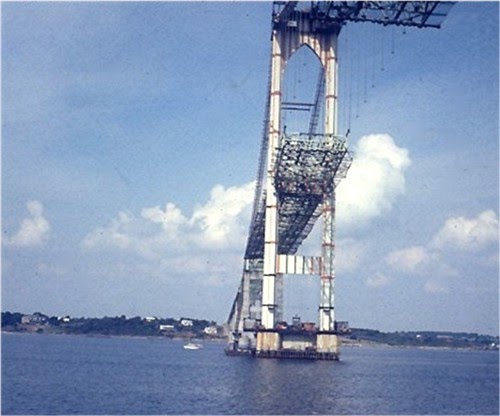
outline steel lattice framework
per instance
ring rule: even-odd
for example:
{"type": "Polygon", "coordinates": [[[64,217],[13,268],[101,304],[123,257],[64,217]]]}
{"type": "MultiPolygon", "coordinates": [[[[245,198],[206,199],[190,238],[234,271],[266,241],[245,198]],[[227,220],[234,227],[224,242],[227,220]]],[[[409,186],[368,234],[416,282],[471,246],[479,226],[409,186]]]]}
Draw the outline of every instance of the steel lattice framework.
{"type": "MultiPolygon", "coordinates": [[[[338,136],[314,134],[282,135],[274,171],[275,183],[280,202],[280,220],[278,226],[279,239],[278,254],[294,254],[302,242],[306,238],[320,214],[318,207],[322,200],[324,194],[333,191],[334,187],[345,176],[353,158],[347,149],[345,138],[338,136]]],[[[259,215],[256,222],[252,226],[245,257],[249,259],[257,259],[262,258],[264,249],[264,215],[259,215]]]]}
{"type": "Polygon", "coordinates": [[[385,25],[393,25],[424,28],[428,27],[439,28],[448,12],[455,2],[441,1],[320,1],[312,2],[300,11],[298,1],[282,2],[274,2],[273,25],[288,25],[291,20],[296,17],[298,13],[307,13],[309,17],[314,19],[318,30],[328,30],[335,26],[342,25],[348,22],[367,22],[385,25]]]}

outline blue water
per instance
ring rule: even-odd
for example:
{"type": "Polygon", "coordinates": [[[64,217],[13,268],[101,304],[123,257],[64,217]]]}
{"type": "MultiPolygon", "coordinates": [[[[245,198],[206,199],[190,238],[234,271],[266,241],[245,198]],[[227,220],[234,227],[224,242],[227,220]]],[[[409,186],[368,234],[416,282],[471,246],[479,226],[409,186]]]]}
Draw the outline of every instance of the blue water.
{"type": "Polygon", "coordinates": [[[342,348],[342,362],[273,360],[244,357],[226,357],[222,352],[223,344],[205,343],[203,349],[195,351],[183,350],[183,342],[162,339],[96,338],[80,336],[4,334],[2,338],[2,414],[493,414],[498,415],[499,362],[497,352],[486,352],[384,348],[342,348]]]}

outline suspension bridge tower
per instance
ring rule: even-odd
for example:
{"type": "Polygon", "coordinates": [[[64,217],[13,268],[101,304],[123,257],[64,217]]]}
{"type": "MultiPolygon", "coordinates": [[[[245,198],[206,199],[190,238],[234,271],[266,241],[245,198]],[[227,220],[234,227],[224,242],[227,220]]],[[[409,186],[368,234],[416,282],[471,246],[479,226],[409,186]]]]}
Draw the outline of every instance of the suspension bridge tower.
{"type": "Polygon", "coordinates": [[[336,327],[334,297],[335,269],[335,188],[348,171],[352,158],[348,151],[345,138],[338,135],[337,122],[338,36],[346,22],[370,22],[379,24],[424,27],[439,27],[452,2],[308,2],[305,8],[298,1],[273,2],[271,61],[263,136],[253,211],[245,255],[242,279],[228,319],[229,341],[227,353],[231,355],[250,354],[259,357],[326,359],[335,360],[339,358],[339,341],[336,327]],[[290,324],[283,321],[283,275],[318,275],[320,280],[320,287],[317,324],[305,326],[296,321],[290,324]],[[321,72],[313,102],[284,102],[283,97],[283,84],[286,65],[293,55],[302,47],[310,48],[320,62],[321,72]],[[282,110],[307,107],[311,115],[308,131],[291,134],[286,133],[282,120],[282,110]],[[321,215],[323,220],[322,238],[319,256],[297,256],[297,250],[321,215]],[[324,109],[321,132],[317,132],[320,107],[324,109]]]}

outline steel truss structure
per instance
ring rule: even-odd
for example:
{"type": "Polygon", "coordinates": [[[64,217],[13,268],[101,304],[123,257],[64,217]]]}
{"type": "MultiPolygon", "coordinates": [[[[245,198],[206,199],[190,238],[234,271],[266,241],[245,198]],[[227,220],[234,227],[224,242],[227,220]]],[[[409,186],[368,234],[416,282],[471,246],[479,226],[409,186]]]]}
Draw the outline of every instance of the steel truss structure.
{"type": "MultiPolygon", "coordinates": [[[[323,199],[323,195],[332,192],[336,184],[345,176],[352,161],[352,156],[348,151],[345,138],[340,136],[302,133],[290,135],[282,135],[274,169],[274,181],[280,203],[279,209],[278,240],[278,254],[295,254],[299,246],[308,235],[321,212],[318,208],[323,199]]],[[[260,215],[252,226],[245,257],[247,259],[259,259],[263,257],[264,251],[264,215],[260,215]]]]}
{"type": "Polygon", "coordinates": [[[311,357],[330,359],[338,358],[338,346],[335,335],[334,297],[335,221],[335,188],[348,171],[353,159],[347,148],[346,139],[337,135],[337,39],[342,27],[348,22],[368,22],[386,25],[439,28],[453,2],[441,2],[411,1],[405,2],[347,1],[319,2],[275,1],[273,5],[270,69],[264,123],[253,209],[244,259],[243,275],[227,321],[231,353],[251,353],[267,357],[295,355],[288,349],[283,353],[283,336],[276,328],[276,324],[283,320],[283,274],[315,274],[321,277],[321,292],[319,298],[319,324],[312,350],[308,349],[311,357]],[[322,66],[313,103],[282,102],[282,85],[284,68],[292,55],[305,44],[316,54],[322,66]],[[310,111],[311,115],[308,132],[287,135],[281,125],[281,110],[310,111]],[[323,220],[321,256],[313,257],[296,256],[296,252],[322,214],[323,220]],[[323,134],[316,133],[319,122],[319,109],[323,104],[325,109],[323,134]]]}
{"type": "Polygon", "coordinates": [[[298,14],[302,13],[315,20],[316,30],[328,30],[335,26],[342,25],[348,22],[366,22],[379,24],[425,28],[426,27],[439,28],[450,9],[455,2],[451,1],[315,1],[305,4],[305,7],[301,10],[297,1],[286,2],[277,0],[273,5],[273,25],[278,26],[287,26],[298,14]]]}

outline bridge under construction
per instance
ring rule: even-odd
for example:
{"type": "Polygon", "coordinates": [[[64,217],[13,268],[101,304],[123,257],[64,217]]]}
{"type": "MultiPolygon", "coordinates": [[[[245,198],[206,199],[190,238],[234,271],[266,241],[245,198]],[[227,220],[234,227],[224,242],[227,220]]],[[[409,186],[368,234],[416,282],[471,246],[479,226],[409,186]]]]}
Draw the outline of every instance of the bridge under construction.
{"type": "Polygon", "coordinates": [[[265,116],[252,216],[244,257],[242,278],[227,321],[229,342],[227,355],[249,355],[268,358],[301,358],[339,360],[339,330],[335,317],[335,235],[336,187],[347,174],[353,158],[347,147],[347,139],[338,134],[338,38],[343,27],[349,22],[370,22],[374,24],[439,28],[453,2],[398,2],[356,1],[350,2],[290,2],[273,2],[270,68],[265,116]],[[320,286],[317,323],[301,323],[298,318],[288,324],[284,319],[284,275],[319,275],[320,286]],[[320,63],[321,70],[310,102],[286,101],[283,94],[285,70],[289,61],[296,52],[303,47],[310,48],[320,63]],[[297,251],[320,217],[322,217],[322,237],[317,256],[298,256],[297,251]],[[288,134],[282,117],[285,111],[293,113],[308,111],[309,120],[303,131],[288,134]]]}

